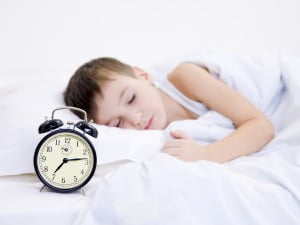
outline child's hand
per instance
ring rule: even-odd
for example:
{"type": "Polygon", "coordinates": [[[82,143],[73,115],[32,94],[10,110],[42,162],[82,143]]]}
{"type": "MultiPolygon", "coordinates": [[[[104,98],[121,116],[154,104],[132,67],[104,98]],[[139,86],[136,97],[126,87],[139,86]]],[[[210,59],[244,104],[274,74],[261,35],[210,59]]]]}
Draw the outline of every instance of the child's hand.
{"type": "Polygon", "coordinates": [[[201,152],[202,147],[194,140],[188,136],[182,131],[176,130],[178,131],[172,131],[170,132],[171,136],[175,138],[177,140],[172,140],[167,142],[164,146],[162,151],[171,155],[181,160],[186,161],[194,161],[202,159],[201,155],[202,151],[201,152]]]}

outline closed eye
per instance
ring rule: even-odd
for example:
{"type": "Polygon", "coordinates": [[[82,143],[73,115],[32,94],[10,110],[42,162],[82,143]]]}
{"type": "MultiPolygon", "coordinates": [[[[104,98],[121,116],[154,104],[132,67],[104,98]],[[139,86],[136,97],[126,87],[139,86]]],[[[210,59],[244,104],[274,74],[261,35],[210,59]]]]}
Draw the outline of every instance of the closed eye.
{"type": "Polygon", "coordinates": [[[119,121],[117,125],[116,126],[116,127],[120,127],[121,121],[121,119],[119,119],[119,121]]]}
{"type": "Polygon", "coordinates": [[[128,104],[130,104],[134,102],[136,96],[135,95],[134,93],[132,97],[129,101],[128,104]]]}
{"type": "MultiPolygon", "coordinates": [[[[128,104],[132,104],[134,101],[136,97],[136,96],[134,93],[131,98],[128,102],[128,104]]],[[[115,126],[116,127],[120,127],[122,121],[120,118],[118,122],[115,126]]]]}

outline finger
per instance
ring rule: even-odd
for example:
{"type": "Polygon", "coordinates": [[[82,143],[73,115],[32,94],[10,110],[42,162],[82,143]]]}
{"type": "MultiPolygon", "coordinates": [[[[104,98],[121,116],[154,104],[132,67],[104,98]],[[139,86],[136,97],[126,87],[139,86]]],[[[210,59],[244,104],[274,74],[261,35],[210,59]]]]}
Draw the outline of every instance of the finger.
{"type": "Polygon", "coordinates": [[[166,143],[165,143],[164,147],[175,147],[179,145],[179,142],[175,140],[176,141],[169,141],[166,143]]]}
{"type": "Polygon", "coordinates": [[[169,141],[165,143],[164,147],[179,147],[183,145],[186,141],[185,139],[174,139],[176,140],[169,141]]]}
{"type": "Polygon", "coordinates": [[[180,153],[180,149],[171,147],[167,148],[164,148],[162,151],[166,153],[174,156],[178,156],[180,153]]]}
{"type": "Polygon", "coordinates": [[[176,157],[176,158],[182,161],[189,162],[194,160],[190,160],[184,157],[184,156],[179,155],[174,157],[176,157]]]}
{"type": "Polygon", "coordinates": [[[176,130],[174,131],[170,131],[170,133],[173,138],[180,139],[190,139],[190,138],[184,131],[180,130],[176,130]]]}
{"type": "Polygon", "coordinates": [[[176,157],[176,158],[180,156],[179,155],[174,153],[167,153],[167,152],[165,153],[171,156],[176,157]]]}

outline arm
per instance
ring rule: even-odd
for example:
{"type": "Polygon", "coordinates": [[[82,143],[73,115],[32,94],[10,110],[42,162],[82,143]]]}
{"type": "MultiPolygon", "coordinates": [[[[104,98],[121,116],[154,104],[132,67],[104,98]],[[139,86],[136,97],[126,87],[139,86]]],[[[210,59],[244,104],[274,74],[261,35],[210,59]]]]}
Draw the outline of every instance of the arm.
{"type": "Polygon", "coordinates": [[[193,160],[187,160],[190,161],[203,159],[221,163],[229,161],[240,156],[248,155],[258,151],[274,137],[274,130],[273,126],[267,117],[248,100],[236,91],[220,81],[216,79],[206,70],[197,65],[185,63],[178,66],[168,75],[168,79],[184,94],[191,99],[204,103],[209,108],[224,115],[232,120],[237,129],[234,132],[223,139],[203,147],[198,146],[197,153],[192,156],[193,160]]]}

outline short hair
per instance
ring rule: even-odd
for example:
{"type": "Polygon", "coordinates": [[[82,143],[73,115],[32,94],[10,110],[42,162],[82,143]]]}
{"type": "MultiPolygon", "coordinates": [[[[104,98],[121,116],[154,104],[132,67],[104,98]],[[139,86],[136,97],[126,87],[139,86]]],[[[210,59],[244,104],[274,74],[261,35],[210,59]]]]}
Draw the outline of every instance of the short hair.
{"type": "MultiPolygon", "coordinates": [[[[94,97],[97,92],[101,96],[103,96],[102,90],[103,84],[108,81],[112,81],[112,75],[116,74],[126,76],[135,77],[133,69],[128,65],[114,58],[106,57],[94,59],[84,64],[77,69],[70,79],[68,84],[64,92],[64,100],[66,105],[69,106],[77,107],[86,111],[88,119],[92,119],[96,109],[96,105],[94,101],[94,97]]],[[[73,110],[71,111],[82,119],[83,119],[82,113],[73,110]]]]}

